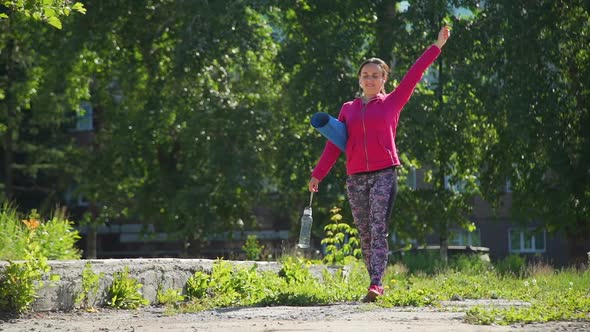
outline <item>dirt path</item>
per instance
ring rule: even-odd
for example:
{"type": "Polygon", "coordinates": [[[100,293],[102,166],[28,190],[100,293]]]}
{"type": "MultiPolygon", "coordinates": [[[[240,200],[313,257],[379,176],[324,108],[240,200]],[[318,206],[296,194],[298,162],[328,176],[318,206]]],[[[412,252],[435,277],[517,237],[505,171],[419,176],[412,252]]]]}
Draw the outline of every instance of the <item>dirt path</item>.
{"type": "Polygon", "coordinates": [[[164,315],[164,308],[149,307],[134,311],[103,309],[96,313],[76,312],[65,313],[47,312],[30,314],[27,318],[5,319],[0,325],[0,332],[23,331],[85,331],[143,331],[147,332],[166,331],[204,331],[221,332],[238,331],[242,332],[257,331],[313,331],[330,332],[369,331],[373,332],[384,331],[475,332],[496,332],[519,331],[535,332],[564,331],[577,332],[590,331],[590,322],[562,322],[507,326],[483,326],[471,325],[463,322],[465,306],[457,305],[445,306],[447,312],[432,308],[396,308],[386,309],[371,305],[354,303],[325,306],[299,307],[283,306],[265,307],[228,308],[189,314],[182,314],[171,316],[164,315]]]}

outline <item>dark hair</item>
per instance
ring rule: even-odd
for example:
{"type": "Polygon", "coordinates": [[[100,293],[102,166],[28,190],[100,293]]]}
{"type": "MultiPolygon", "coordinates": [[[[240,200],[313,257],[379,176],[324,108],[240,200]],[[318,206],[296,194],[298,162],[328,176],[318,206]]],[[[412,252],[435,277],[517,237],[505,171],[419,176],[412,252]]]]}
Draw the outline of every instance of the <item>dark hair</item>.
{"type": "MultiPolygon", "coordinates": [[[[363,61],[363,62],[360,66],[357,73],[357,76],[360,76],[362,70],[365,65],[370,64],[374,64],[378,65],[381,69],[383,73],[384,76],[389,75],[390,71],[390,69],[388,65],[382,60],[378,58],[370,58],[363,61]]],[[[381,91],[385,95],[385,91],[384,86],[381,91]]]]}

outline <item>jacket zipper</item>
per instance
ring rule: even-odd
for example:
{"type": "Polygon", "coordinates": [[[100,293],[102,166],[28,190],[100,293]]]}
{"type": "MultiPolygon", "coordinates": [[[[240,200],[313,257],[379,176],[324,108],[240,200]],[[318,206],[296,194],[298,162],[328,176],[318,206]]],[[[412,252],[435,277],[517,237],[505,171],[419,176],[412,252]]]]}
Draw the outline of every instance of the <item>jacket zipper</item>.
{"type": "Polygon", "coordinates": [[[361,111],[361,117],[363,126],[364,138],[364,148],[366,159],[366,171],[369,171],[368,152],[367,144],[366,129],[364,117],[365,111],[368,105],[369,101],[363,107],[361,111]]]}

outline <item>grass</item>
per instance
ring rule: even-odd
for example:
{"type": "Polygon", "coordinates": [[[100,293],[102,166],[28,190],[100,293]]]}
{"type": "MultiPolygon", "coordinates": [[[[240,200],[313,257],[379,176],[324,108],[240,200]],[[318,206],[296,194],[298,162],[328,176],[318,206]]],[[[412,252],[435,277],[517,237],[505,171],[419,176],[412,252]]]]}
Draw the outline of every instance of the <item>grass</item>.
{"type": "MultiPolygon", "coordinates": [[[[546,265],[526,266],[518,268],[518,272],[500,271],[491,264],[482,264],[478,259],[461,257],[444,268],[439,267],[426,273],[400,263],[389,266],[384,277],[385,294],[375,304],[382,307],[407,306],[417,307],[428,306],[441,307],[441,301],[468,299],[497,299],[525,302],[531,305],[510,307],[476,306],[466,310],[465,321],[475,324],[505,324],[573,320],[590,320],[590,268],[556,270],[546,265]]],[[[283,260],[283,269],[279,274],[259,271],[255,267],[247,269],[236,269],[226,262],[218,261],[211,274],[196,273],[194,282],[187,283],[187,300],[168,307],[168,313],[191,312],[223,307],[286,305],[299,306],[318,305],[358,301],[365,293],[369,280],[362,262],[354,259],[347,259],[348,270],[341,269],[334,273],[325,272],[320,277],[311,275],[307,268],[312,262],[290,257],[283,260]]]]}

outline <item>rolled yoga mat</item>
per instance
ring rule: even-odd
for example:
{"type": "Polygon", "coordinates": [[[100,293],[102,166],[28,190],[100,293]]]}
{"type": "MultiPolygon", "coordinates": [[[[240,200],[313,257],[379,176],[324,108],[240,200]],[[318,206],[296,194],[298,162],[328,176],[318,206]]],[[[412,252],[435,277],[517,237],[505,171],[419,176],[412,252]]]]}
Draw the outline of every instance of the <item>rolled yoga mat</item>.
{"type": "Polygon", "coordinates": [[[347,138],[347,132],[345,124],[335,118],[324,112],[318,112],[313,115],[311,119],[311,125],[315,128],[324,136],[330,141],[343,151],[345,151],[345,149],[347,138]]]}

